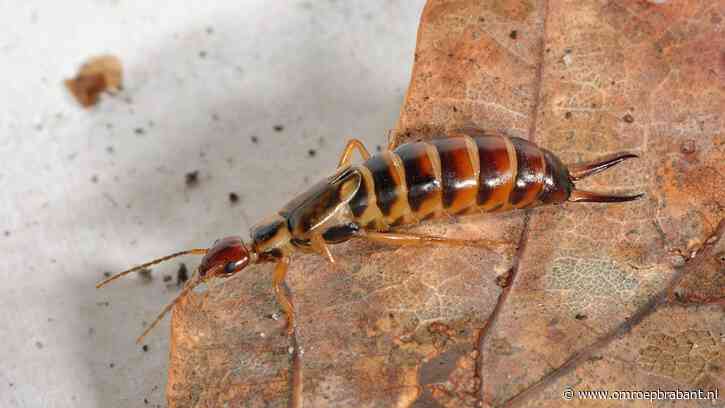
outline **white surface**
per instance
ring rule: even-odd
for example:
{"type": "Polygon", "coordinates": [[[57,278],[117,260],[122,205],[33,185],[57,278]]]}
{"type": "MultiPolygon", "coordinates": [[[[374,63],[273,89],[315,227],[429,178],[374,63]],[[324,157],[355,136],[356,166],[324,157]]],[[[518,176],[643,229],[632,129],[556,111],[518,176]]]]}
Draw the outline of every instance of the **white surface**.
{"type": "MultiPolygon", "coordinates": [[[[105,270],[114,272],[179,249],[209,245],[216,238],[237,233],[246,237],[250,224],[284,204],[293,194],[333,170],[347,134],[362,138],[373,151],[394,125],[410,75],[417,23],[424,1],[298,1],[23,1],[0,0],[0,93],[2,100],[0,119],[0,323],[0,407],[122,407],[163,405],[168,351],[168,318],[148,338],[149,352],[143,352],[133,340],[177,290],[162,281],[162,275],[176,275],[178,261],[155,268],[150,284],[137,275],[98,291],[93,288],[105,270]],[[81,109],[61,85],[89,57],[104,53],[118,55],[125,65],[125,91],[117,97],[107,98],[90,111],[81,109]],[[185,188],[185,172],[200,171],[200,184],[195,188],[185,188]],[[242,200],[231,206],[228,193],[237,192],[242,200]],[[275,125],[285,126],[282,132],[273,131],[275,125]]],[[[192,267],[198,259],[180,259],[192,267]]]]}

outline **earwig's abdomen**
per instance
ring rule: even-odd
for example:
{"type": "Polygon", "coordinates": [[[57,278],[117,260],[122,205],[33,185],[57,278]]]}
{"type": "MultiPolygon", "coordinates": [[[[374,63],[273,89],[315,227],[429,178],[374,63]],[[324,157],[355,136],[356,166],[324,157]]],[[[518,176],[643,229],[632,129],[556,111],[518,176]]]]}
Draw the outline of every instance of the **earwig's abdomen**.
{"type": "Polygon", "coordinates": [[[363,177],[360,188],[350,202],[351,212],[360,225],[367,228],[384,229],[395,225],[414,222],[434,216],[461,214],[473,211],[497,211],[535,206],[540,204],[566,201],[573,188],[566,167],[551,153],[523,139],[496,135],[471,137],[463,135],[401,145],[393,151],[369,159],[357,168],[363,177]]]}
{"type": "Polygon", "coordinates": [[[478,177],[480,171],[474,142],[468,137],[453,137],[434,140],[431,144],[435,147],[440,160],[442,196],[442,208],[449,213],[456,214],[475,206],[479,182],[478,177]]]}
{"type": "Polygon", "coordinates": [[[475,138],[480,167],[479,186],[477,197],[477,204],[483,211],[493,211],[508,207],[508,200],[514,185],[516,159],[513,146],[507,138],[494,136],[483,136],[475,138]]]}
{"type": "Polygon", "coordinates": [[[411,143],[400,146],[395,152],[403,164],[407,189],[407,200],[411,210],[418,218],[425,218],[433,214],[441,207],[442,193],[440,177],[440,165],[437,160],[437,154],[432,146],[425,143],[411,143]]]}

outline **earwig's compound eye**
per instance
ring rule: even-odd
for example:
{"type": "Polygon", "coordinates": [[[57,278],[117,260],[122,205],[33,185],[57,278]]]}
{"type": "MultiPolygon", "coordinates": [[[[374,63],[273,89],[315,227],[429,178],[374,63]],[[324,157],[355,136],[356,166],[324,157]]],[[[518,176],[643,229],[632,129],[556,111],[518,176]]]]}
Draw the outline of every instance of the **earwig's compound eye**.
{"type": "Polygon", "coordinates": [[[233,262],[229,262],[225,265],[224,270],[224,274],[228,274],[226,275],[232,274],[238,272],[244,268],[248,263],[247,259],[241,261],[233,262]]]}
{"type": "Polygon", "coordinates": [[[250,255],[241,238],[236,236],[232,236],[217,240],[209,250],[202,260],[199,269],[200,277],[207,277],[229,275],[240,271],[250,263],[250,255]]]}

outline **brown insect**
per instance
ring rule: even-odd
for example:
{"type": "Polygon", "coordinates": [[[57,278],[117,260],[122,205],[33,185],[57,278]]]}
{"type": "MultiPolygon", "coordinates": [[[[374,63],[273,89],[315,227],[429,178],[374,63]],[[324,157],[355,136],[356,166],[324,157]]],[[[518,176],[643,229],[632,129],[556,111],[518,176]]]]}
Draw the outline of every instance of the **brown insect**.
{"type": "Polygon", "coordinates": [[[357,238],[393,245],[424,245],[435,243],[454,245],[481,244],[491,246],[505,243],[485,239],[473,241],[390,231],[396,226],[418,223],[426,219],[452,215],[512,210],[565,202],[621,202],[635,200],[642,195],[614,195],[578,190],[573,182],[604,170],[636,155],[629,153],[620,153],[594,162],[567,167],[551,152],[521,138],[487,134],[477,129],[465,129],[430,141],[404,144],[372,157],[361,142],[355,139],[349,141],[339,161],[337,172],[296,197],[279,211],[251,229],[251,241],[245,242],[237,235],[217,240],[210,249],[193,249],[172,254],[117,274],[99,283],[98,287],[125,275],[178,256],[189,254],[204,255],[200,265],[179,295],[167,306],[139,338],[139,342],[157,324],[176,302],[202,281],[215,277],[227,278],[241,271],[250,264],[275,263],[273,287],[278,303],[287,315],[287,328],[290,333],[294,327],[293,308],[282,287],[292,254],[297,251],[318,253],[334,264],[329,246],[357,238]],[[358,165],[350,165],[352,154],[356,149],[365,161],[358,165]]]}

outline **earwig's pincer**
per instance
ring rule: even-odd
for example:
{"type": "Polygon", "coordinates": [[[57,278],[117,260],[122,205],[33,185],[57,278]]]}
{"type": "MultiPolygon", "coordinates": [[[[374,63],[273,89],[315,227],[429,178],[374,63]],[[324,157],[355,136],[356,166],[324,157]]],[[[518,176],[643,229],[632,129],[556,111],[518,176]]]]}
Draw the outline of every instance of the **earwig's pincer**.
{"type": "Polygon", "coordinates": [[[591,162],[570,166],[569,171],[572,180],[577,181],[601,172],[628,159],[639,157],[635,154],[631,153],[616,153],[616,154],[591,162]]]}
{"type": "MultiPolygon", "coordinates": [[[[639,157],[635,154],[629,153],[619,153],[591,162],[570,166],[569,173],[572,182],[580,180],[603,171],[628,159],[639,157]]],[[[574,189],[568,199],[571,202],[599,202],[610,203],[632,201],[637,199],[643,196],[643,194],[627,195],[615,195],[574,189]]]]}
{"type": "Polygon", "coordinates": [[[277,301],[288,316],[288,334],[294,327],[294,311],[283,287],[291,255],[296,252],[314,252],[335,263],[329,246],[356,238],[393,245],[431,245],[435,244],[489,246],[507,244],[490,240],[466,240],[393,232],[395,226],[420,222],[426,219],[461,214],[504,211],[567,202],[618,202],[635,200],[642,195],[621,196],[578,190],[575,185],[576,181],[600,172],[636,155],[623,152],[594,162],[567,167],[551,152],[521,138],[487,134],[478,129],[463,129],[455,132],[455,136],[401,145],[394,149],[371,157],[361,142],[354,139],[349,142],[340,159],[337,172],[296,197],[278,212],[252,228],[250,241],[246,243],[239,237],[229,237],[216,241],[210,249],[197,249],[175,253],[113,276],[100,283],[99,287],[119,277],[168,259],[187,254],[205,255],[198,269],[176,299],[169,303],[139,339],[146,335],[178,300],[186,295],[199,283],[211,278],[232,276],[251,264],[274,263],[273,286],[277,301]],[[358,151],[364,161],[357,165],[350,165],[353,151],[358,151]]]}

